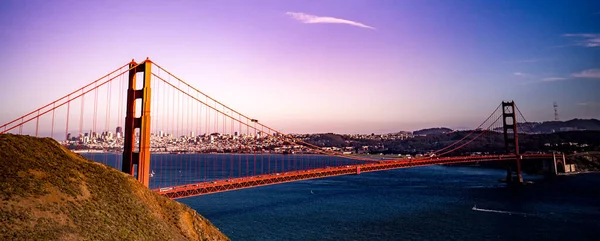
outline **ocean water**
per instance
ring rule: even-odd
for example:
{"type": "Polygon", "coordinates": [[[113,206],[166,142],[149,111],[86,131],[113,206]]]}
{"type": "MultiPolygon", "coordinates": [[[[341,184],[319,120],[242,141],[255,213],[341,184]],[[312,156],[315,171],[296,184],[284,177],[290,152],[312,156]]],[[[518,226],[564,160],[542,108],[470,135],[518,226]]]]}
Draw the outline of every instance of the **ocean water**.
{"type": "Polygon", "coordinates": [[[532,180],[534,184],[518,188],[511,188],[497,181],[505,175],[505,171],[470,167],[429,166],[309,180],[186,198],[176,200],[188,205],[207,218],[232,240],[598,240],[600,228],[600,173],[594,173],[548,178],[537,176],[525,176],[525,180],[532,180]]]}
{"type": "MultiPolygon", "coordinates": [[[[308,155],[252,154],[151,154],[150,170],[153,174],[149,184],[151,189],[216,180],[240,177],[272,174],[289,171],[304,170],[314,168],[319,168],[350,165],[360,163],[360,161],[331,156],[308,155]]],[[[81,153],[81,155],[87,158],[104,164],[120,170],[122,166],[122,155],[119,153],[81,153]]]]}

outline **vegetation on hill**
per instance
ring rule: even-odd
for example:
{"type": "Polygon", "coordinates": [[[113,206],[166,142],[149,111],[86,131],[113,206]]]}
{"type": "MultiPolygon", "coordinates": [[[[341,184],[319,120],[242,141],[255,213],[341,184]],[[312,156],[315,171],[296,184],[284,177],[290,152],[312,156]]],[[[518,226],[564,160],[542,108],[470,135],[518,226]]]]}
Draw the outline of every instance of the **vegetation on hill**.
{"type": "Polygon", "coordinates": [[[537,123],[523,123],[523,125],[528,126],[533,132],[538,133],[550,133],[566,131],[577,130],[596,130],[596,131],[600,130],[600,120],[594,119],[574,119],[566,121],[549,121],[537,123]]]}
{"type": "Polygon", "coordinates": [[[436,135],[449,133],[453,131],[452,129],[446,128],[440,127],[442,128],[431,128],[418,130],[413,132],[413,135],[417,136],[436,135]]]}
{"type": "Polygon", "coordinates": [[[596,151],[595,152],[591,152],[579,153],[571,155],[567,158],[570,163],[575,164],[576,164],[576,170],[579,171],[600,171],[600,152],[596,151]]]}
{"type": "Polygon", "coordinates": [[[0,240],[186,240],[228,240],[223,234],[206,219],[187,206],[159,195],[143,186],[132,177],[107,166],[90,161],[67,150],[53,140],[7,134],[0,136],[0,240]]]}
{"type": "MultiPolygon", "coordinates": [[[[450,133],[442,134],[421,136],[405,139],[385,139],[381,138],[365,139],[358,139],[347,135],[325,134],[311,134],[304,138],[307,142],[320,146],[347,147],[351,146],[358,150],[363,146],[370,146],[369,153],[372,154],[423,154],[446,147],[468,135],[471,131],[455,131],[450,133]]],[[[595,151],[600,151],[600,131],[572,131],[568,132],[560,132],[548,134],[519,134],[519,138],[520,148],[522,152],[550,152],[555,151],[569,154],[582,152],[595,151]]],[[[476,132],[464,140],[470,140],[474,137],[480,135],[476,140],[460,148],[456,151],[447,154],[452,155],[467,155],[474,152],[491,153],[505,153],[504,138],[502,133],[486,131],[486,133],[476,132]]]]}
{"type": "Polygon", "coordinates": [[[338,147],[341,146],[345,146],[346,141],[344,137],[344,136],[338,134],[328,133],[325,133],[321,134],[311,134],[304,140],[319,146],[334,146],[338,147]]]}
{"type": "MultiPolygon", "coordinates": [[[[550,134],[539,134],[533,135],[519,134],[519,145],[522,152],[547,152],[556,151],[569,154],[577,152],[588,151],[596,151],[600,150],[600,131],[574,131],[570,132],[562,132],[550,134]]],[[[387,148],[387,152],[395,152],[422,153],[443,148],[466,136],[470,132],[455,132],[442,135],[436,135],[421,137],[417,137],[403,141],[383,143],[387,148]]],[[[458,150],[448,154],[459,155],[464,155],[474,152],[505,153],[504,140],[503,133],[487,132],[482,134],[478,139],[462,147],[458,150]]],[[[465,139],[469,140],[481,132],[477,132],[465,139]]]]}

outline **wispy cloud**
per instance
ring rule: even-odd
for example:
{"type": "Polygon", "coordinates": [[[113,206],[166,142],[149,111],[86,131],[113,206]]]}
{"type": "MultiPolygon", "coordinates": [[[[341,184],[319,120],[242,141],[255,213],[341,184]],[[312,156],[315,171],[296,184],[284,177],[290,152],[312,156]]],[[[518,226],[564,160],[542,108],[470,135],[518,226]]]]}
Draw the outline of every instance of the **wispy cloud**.
{"type": "Polygon", "coordinates": [[[520,72],[514,72],[513,75],[516,76],[526,78],[534,77],[534,75],[526,73],[520,72]]]}
{"type": "Polygon", "coordinates": [[[542,83],[554,82],[571,80],[575,78],[583,78],[596,79],[600,79],[600,67],[595,69],[590,69],[584,70],[580,72],[574,73],[569,76],[562,77],[558,76],[548,76],[544,77],[544,75],[538,76],[531,74],[520,72],[514,72],[513,75],[523,79],[527,81],[522,82],[521,84],[525,85],[529,84],[542,83]]]}
{"type": "Polygon", "coordinates": [[[544,78],[540,81],[546,82],[550,82],[559,81],[566,80],[569,78],[559,77],[546,77],[548,78],[544,78]]]}
{"type": "Polygon", "coordinates": [[[600,79],[600,69],[587,69],[587,70],[580,71],[582,72],[572,74],[573,77],[578,78],[592,78],[596,79],[596,78],[600,79]]]}
{"type": "Polygon", "coordinates": [[[530,79],[521,84],[529,84],[549,82],[553,82],[570,80],[574,78],[583,78],[600,79],[600,69],[588,69],[580,72],[571,74],[571,76],[561,77],[553,76],[543,77],[543,75],[538,78],[534,75],[520,72],[514,72],[513,75],[523,78],[530,79]]]}
{"type": "Polygon", "coordinates": [[[534,58],[532,59],[527,59],[515,61],[517,63],[535,63],[544,61],[548,61],[552,59],[542,58],[534,58]]]}
{"type": "Polygon", "coordinates": [[[574,45],[586,47],[600,47],[600,34],[592,33],[588,33],[584,34],[565,34],[562,36],[567,37],[575,38],[576,39],[574,45]]]}
{"type": "Polygon", "coordinates": [[[586,102],[581,102],[577,103],[577,105],[582,106],[600,106],[600,102],[588,101],[586,102]]]}
{"type": "MultiPolygon", "coordinates": [[[[544,77],[534,78],[535,76],[522,73],[519,74],[523,74],[528,80],[521,83],[522,85],[535,84],[545,83],[552,82],[563,81],[571,79],[567,77],[544,77]]],[[[515,74],[519,73],[517,72],[518,73],[513,73],[515,74]]]]}
{"type": "Polygon", "coordinates": [[[296,12],[286,12],[286,14],[299,21],[303,23],[326,23],[341,24],[345,24],[363,28],[366,28],[375,30],[375,28],[361,23],[349,20],[331,17],[324,17],[312,15],[304,13],[296,12]]]}

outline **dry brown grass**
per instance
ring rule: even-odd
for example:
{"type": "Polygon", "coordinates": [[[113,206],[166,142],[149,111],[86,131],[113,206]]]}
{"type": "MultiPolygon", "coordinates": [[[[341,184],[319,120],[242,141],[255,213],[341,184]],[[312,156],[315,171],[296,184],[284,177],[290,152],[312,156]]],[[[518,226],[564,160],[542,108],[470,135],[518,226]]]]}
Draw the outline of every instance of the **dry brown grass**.
{"type": "Polygon", "coordinates": [[[160,196],[143,186],[130,176],[101,164],[95,163],[67,150],[51,139],[10,135],[0,135],[0,240],[186,240],[228,240],[225,236],[207,220],[185,205],[160,196]]]}

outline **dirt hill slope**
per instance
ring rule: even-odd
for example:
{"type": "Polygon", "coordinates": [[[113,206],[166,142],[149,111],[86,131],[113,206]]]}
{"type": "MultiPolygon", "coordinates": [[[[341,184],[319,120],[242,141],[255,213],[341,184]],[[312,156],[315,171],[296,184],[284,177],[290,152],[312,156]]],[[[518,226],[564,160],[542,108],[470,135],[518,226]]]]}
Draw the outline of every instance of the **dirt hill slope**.
{"type": "Polygon", "coordinates": [[[156,194],[142,185],[133,178],[112,168],[88,160],[67,150],[54,140],[7,134],[0,136],[0,240],[186,240],[229,240],[206,219],[187,206],[156,194]]]}

